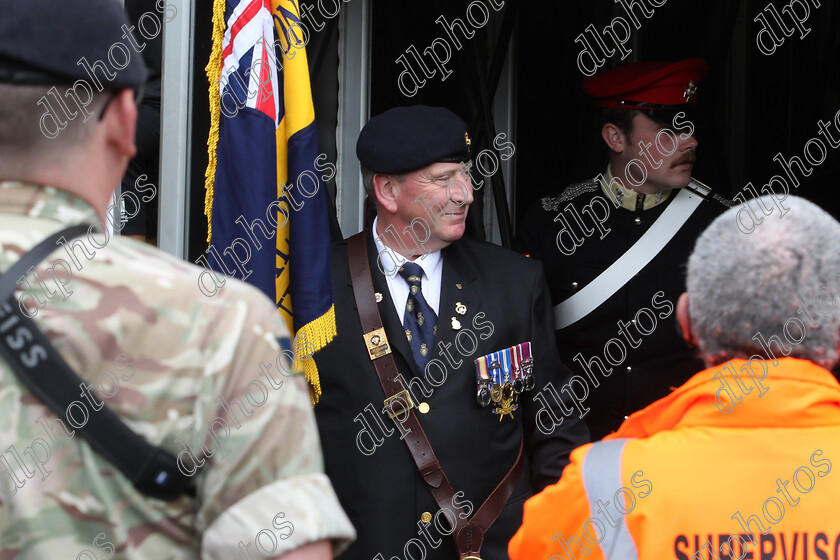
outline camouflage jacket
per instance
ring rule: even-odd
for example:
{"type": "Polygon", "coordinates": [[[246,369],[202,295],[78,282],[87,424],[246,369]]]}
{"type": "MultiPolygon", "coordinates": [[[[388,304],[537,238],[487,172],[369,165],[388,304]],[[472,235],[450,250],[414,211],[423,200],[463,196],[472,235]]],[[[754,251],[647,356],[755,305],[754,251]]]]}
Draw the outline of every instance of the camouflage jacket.
{"type": "MultiPolygon", "coordinates": [[[[229,278],[215,298],[204,297],[196,287],[200,269],[147,245],[92,229],[90,234],[62,244],[23,281],[15,295],[70,366],[92,388],[58,418],[20,383],[9,366],[0,359],[0,558],[41,559],[70,558],[163,560],[168,559],[220,559],[273,557],[312,541],[331,539],[340,551],[355,535],[324,473],[319,440],[304,379],[291,374],[288,331],[270,301],[253,287],[229,278]],[[84,414],[95,414],[102,402],[140,435],[178,456],[181,471],[194,476],[198,495],[167,502],[142,496],[118,470],[95,452],[72,428],[85,423],[84,414]]],[[[19,256],[55,230],[77,223],[98,223],[97,213],[81,199],[50,187],[0,181],[0,273],[8,269],[19,256]]]]}

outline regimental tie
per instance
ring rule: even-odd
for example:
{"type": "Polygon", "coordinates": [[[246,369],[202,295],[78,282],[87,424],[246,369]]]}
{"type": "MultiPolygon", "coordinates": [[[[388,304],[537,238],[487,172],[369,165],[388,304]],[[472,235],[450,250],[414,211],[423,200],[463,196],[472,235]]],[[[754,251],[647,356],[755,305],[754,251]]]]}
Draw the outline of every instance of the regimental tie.
{"type": "Polygon", "coordinates": [[[421,288],[421,278],[424,270],[416,263],[406,262],[399,270],[399,275],[406,280],[410,287],[404,319],[404,326],[414,359],[422,374],[430,358],[430,353],[433,345],[436,328],[437,317],[424,298],[421,288]]]}

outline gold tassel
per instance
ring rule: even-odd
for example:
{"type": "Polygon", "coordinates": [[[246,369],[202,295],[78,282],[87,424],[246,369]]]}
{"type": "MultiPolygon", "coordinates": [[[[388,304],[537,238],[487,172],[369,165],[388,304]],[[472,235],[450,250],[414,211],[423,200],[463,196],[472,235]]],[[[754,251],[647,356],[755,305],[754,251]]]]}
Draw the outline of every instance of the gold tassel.
{"type": "Polygon", "coordinates": [[[318,402],[322,393],[319,378],[318,368],[312,355],[330,343],[336,335],[335,308],[333,304],[325,314],[306,324],[298,330],[295,339],[295,352],[300,361],[305,379],[310,384],[310,394],[313,406],[318,402]]]}
{"type": "Polygon", "coordinates": [[[222,70],[222,46],[225,29],[225,0],[214,0],[212,24],[213,28],[212,33],[213,48],[207,65],[205,69],[209,83],[210,129],[208,137],[208,165],[205,174],[205,199],[204,212],[207,217],[208,231],[207,240],[208,244],[211,239],[212,229],[211,225],[214,196],[215,175],[217,166],[217,152],[220,130],[220,99],[219,92],[222,70]]]}

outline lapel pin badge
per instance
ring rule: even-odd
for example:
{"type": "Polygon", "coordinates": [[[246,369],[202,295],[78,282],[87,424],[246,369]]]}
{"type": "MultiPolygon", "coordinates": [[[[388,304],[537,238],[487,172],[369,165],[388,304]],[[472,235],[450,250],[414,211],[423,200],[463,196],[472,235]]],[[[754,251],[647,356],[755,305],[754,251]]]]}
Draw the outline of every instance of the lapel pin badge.
{"type": "Polygon", "coordinates": [[[458,283],[455,283],[456,287],[458,290],[462,290],[462,284],[458,283]]]}
{"type": "Polygon", "coordinates": [[[451,317],[451,326],[453,330],[460,330],[461,328],[461,324],[459,320],[455,317],[451,317]]]}
{"type": "Polygon", "coordinates": [[[467,310],[466,306],[460,302],[456,302],[455,307],[456,312],[460,315],[465,315],[467,310]]]}
{"type": "Polygon", "coordinates": [[[375,300],[378,304],[379,303],[383,300],[383,294],[379,292],[375,292],[375,300]]]}

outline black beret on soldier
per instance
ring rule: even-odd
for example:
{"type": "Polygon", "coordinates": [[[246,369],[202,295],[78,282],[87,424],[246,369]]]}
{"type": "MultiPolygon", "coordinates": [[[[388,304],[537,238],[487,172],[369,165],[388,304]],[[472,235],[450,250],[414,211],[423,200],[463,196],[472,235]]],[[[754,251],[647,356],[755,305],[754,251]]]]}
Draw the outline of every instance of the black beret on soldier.
{"type": "Polygon", "coordinates": [[[74,84],[81,79],[91,87],[106,89],[138,88],[146,82],[147,70],[140,54],[131,45],[132,39],[125,37],[131,25],[121,3],[115,0],[0,0],[0,83],[35,85],[74,84]]]}

